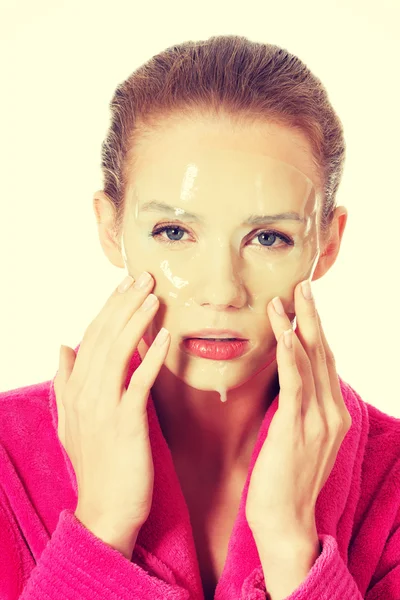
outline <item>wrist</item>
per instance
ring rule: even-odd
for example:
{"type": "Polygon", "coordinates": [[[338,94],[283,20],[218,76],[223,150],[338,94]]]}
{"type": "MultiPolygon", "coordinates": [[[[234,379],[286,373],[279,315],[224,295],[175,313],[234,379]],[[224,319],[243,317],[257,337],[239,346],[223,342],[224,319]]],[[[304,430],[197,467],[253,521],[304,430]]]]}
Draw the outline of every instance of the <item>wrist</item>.
{"type": "Polygon", "coordinates": [[[135,546],[140,529],[135,529],[127,531],[126,528],[122,529],[114,525],[108,521],[92,520],[85,518],[77,511],[75,513],[76,518],[94,535],[102,541],[125,556],[130,561],[135,546]]]}

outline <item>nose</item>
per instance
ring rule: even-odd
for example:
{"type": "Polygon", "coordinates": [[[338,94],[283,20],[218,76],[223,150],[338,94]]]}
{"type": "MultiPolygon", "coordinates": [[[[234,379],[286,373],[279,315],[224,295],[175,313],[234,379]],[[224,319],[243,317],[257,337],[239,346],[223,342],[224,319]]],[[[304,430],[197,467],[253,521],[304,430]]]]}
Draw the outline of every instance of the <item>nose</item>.
{"type": "Polygon", "coordinates": [[[220,245],[211,253],[207,260],[204,275],[200,280],[196,295],[198,304],[202,306],[209,306],[219,311],[231,308],[239,309],[246,305],[247,297],[247,291],[241,279],[241,271],[239,263],[240,259],[233,247],[228,244],[220,245]]]}

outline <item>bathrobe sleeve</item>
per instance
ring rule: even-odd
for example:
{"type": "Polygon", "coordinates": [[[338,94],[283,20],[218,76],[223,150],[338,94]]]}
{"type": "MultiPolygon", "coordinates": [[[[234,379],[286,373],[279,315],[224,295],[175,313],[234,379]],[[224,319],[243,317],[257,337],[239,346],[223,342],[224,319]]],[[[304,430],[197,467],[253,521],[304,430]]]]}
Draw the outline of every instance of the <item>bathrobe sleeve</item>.
{"type": "MultiPolygon", "coordinates": [[[[361,593],[354,579],[340,555],[336,539],[332,535],[322,534],[319,539],[322,547],[322,552],[312,567],[307,577],[298,588],[283,600],[400,600],[400,509],[398,516],[384,547],[377,567],[364,596],[361,593]]],[[[257,567],[245,581],[242,588],[241,600],[271,600],[268,591],[268,581],[264,582],[262,567],[257,567]]]]}
{"type": "MultiPolygon", "coordinates": [[[[364,600],[355,581],[340,555],[336,539],[332,535],[323,534],[319,536],[322,549],[321,553],[313,565],[306,578],[297,589],[284,599],[286,600],[364,600]]],[[[265,583],[268,591],[268,579],[265,583]]],[[[269,600],[270,597],[268,593],[265,597],[269,600]]]]}
{"type": "MultiPolygon", "coordinates": [[[[400,598],[400,506],[397,511],[397,515],[385,544],[373,577],[369,584],[366,596],[366,600],[395,600],[400,598]]],[[[383,515],[386,508],[386,513],[390,512],[390,507],[381,508],[383,515]]],[[[381,523],[384,527],[384,516],[381,523]]]]}
{"type": "Polygon", "coordinates": [[[136,597],[145,600],[190,600],[189,592],[176,584],[172,571],[168,575],[168,582],[149,574],[146,570],[135,563],[128,560],[120,553],[98,538],[82,525],[69,508],[61,512],[57,526],[31,572],[27,575],[20,544],[26,544],[22,533],[14,526],[7,513],[5,507],[0,507],[0,600],[60,600],[131,600],[136,597]]]}

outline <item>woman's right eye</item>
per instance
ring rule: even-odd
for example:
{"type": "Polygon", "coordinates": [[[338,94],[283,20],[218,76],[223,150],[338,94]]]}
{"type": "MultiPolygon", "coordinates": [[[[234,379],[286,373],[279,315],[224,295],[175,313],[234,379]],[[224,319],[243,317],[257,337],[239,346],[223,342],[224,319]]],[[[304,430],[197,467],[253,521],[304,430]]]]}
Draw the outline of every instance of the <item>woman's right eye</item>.
{"type": "Polygon", "coordinates": [[[169,225],[169,226],[165,225],[161,227],[154,230],[149,234],[152,238],[159,239],[163,243],[177,245],[182,241],[182,237],[184,233],[190,233],[185,229],[181,227],[169,225]],[[161,235],[165,232],[173,232],[168,234],[168,239],[167,239],[161,235]]]}

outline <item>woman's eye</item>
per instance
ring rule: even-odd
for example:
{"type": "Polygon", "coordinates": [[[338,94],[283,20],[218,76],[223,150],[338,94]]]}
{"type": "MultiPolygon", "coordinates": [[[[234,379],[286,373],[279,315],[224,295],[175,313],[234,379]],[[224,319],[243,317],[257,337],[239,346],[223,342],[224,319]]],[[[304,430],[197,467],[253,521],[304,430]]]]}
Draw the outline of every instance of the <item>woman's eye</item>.
{"type": "Polygon", "coordinates": [[[284,248],[293,245],[293,240],[289,237],[272,230],[270,231],[263,231],[258,233],[253,239],[260,242],[260,246],[267,249],[276,250],[284,248]],[[274,243],[278,238],[284,243],[278,245],[274,243]]]}
{"type": "MultiPolygon", "coordinates": [[[[260,231],[254,237],[253,235],[252,240],[257,240],[260,244],[250,244],[262,249],[272,251],[281,250],[293,245],[294,245],[293,239],[274,230],[260,231]],[[277,244],[275,243],[278,238],[284,243],[282,244],[277,244]]],[[[182,239],[185,233],[190,234],[187,230],[179,226],[173,225],[164,225],[164,226],[157,228],[150,233],[149,236],[156,239],[158,238],[160,242],[176,246],[187,241],[182,239]],[[167,237],[163,236],[164,232],[167,237]]]]}
{"type": "Polygon", "coordinates": [[[184,233],[189,233],[184,229],[177,226],[164,226],[157,229],[150,233],[151,237],[156,238],[161,238],[163,243],[170,243],[174,244],[179,243],[182,239],[184,233]],[[165,232],[168,235],[167,239],[161,235],[165,232]]]}

